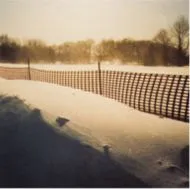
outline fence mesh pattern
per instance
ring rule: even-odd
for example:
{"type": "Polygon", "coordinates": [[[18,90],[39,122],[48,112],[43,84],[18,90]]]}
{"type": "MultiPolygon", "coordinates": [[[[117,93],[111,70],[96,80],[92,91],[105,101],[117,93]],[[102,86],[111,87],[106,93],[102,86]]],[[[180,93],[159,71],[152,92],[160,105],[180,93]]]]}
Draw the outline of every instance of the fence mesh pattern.
{"type": "MultiPolygon", "coordinates": [[[[138,73],[115,71],[101,71],[101,73],[97,71],[50,71],[34,69],[33,68],[30,70],[31,80],[51,83],[83,90],[84,91],[88,91],[96,94],[100,94],[106,97],[114,99],[129,106],[144,112],[146,112],[170,118],[182,121],[189,122],[189,75],[172,75],[158,74],[142,73],[138,73]]],[[[8,79],[29,79],[29,74],[27,68],[12,68],[0,67],[0,77],[8,79]]]]}

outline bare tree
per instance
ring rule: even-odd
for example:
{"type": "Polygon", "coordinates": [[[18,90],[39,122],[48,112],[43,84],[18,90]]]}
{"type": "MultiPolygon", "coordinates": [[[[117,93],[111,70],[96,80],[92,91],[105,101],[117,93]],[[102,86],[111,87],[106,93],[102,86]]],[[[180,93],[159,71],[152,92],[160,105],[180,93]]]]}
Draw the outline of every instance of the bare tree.
{"type": "Polygon", "coordinates": [[[156,35],[153,39],[153,41],[154,41],[161,44],[166,45],[168,45],[169,47],[170,41],[171,41],[167,31],[165,29],[161,29],[156,35]]]}
{"type": "Polygon", "coordinates": [[[168,65],[169,64],[168,59],[168,49],[171,42],[171,40],[168,33],[165,29],[161,29],[156,35],[153,39],[154,42],[161,44],[162,48],[162,55],[163,63],[164,65],[168,65]]]}
{"type": "Polygon", "coordinates": [[[179,65],[182,65],[183,63],[183,57],[188,56],[189,40],[189,24],[187,18],[183,17],[185,16],[180,16],[177,20],[173,25],[171,29],[173,39],[174,47],[176,47],[178,52],[178,56],[177,56],[179,63],[179,65]]]}
{"type": "Polygon", "coordinates": [[[100,62],[105,60],[106,54],[104,49],[101,43],[94,45],[92,50],[93,52],[93,59],[96,61],[100,62]]]}

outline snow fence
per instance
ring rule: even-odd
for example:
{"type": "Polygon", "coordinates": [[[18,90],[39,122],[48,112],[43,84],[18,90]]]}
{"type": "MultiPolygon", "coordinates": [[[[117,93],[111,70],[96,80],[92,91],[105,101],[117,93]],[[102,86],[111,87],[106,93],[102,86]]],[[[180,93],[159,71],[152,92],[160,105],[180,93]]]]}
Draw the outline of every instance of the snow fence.
{"type": "Polygon", "coordinates": [[[51,83],[83,90],[84,91],[93,92],[93,93],[102,95],[106,97],[114,99],[129,106],[144,112],[150,113],[186,122],[190,121],[189,120],[189,75],[158,74],[152,73],[136,73],[132,72],[112,71],[108,71],[104,70],[100,72],[96,71],[51,71],[31,68],[29,73],[27,68],[14,68],[0,67],[0,77],[7,79],[24,79],[28,80],[30,78],[31,80],[51,83]]]}

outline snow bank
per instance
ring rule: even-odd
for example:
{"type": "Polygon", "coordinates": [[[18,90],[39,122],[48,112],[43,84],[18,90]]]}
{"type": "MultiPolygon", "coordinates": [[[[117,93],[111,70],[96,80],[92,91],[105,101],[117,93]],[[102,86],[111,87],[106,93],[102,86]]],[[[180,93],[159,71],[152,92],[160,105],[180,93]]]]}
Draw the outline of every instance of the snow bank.
{"type": "Polygon", "coordinates": [[[0,80],[0,93],[12,95],[16,95],[23,99],[28,103],[37,108],[45,112],[45,119],[51,122],[58,116],[71,120],[73,124],[68,127],[81,135],[85,141],[99,151],[108,153],[111,158],[121,164],[123,168],[152,186],[157,187],[176,187],[184,185],[187,186],[188,180],[188,170],[183,167],[183,163],[180,156],[181,151],[189,144],[188,137],[188,124],[183,122],[176,121],[137,111],[113,100],[105,98],[101,96],[78,90],[52,84],[30,81],[23,81],[19,80],[15,81],[0,80]],[[109,146],[108,148],[104,146],[109,146]]]}
{"type": "MultiPolygon", "coordinates": [[[[102,63],[101,65],[101,69],[103,70],[122,71],[130,72],[147,73],[169,74],[184,75],[188,75],[189,73],[189,68],[188,66],[182,67],[167,67],[159,66],[155,67],[145,66],[133,65],[135,66],[130,65],[110,64],[106,63],[102,63]]],[[[45,70],[58,71],[64,71],[62,70],[69,71],[90,71],[97,70],[97,64],[93,63],[93,64],[48,64],[31,64],[31,68],[41,69],[45,70]]],[[[9,67],[17,67],[22,68],[28,66],[25,64],[6,64],[0,63],[0,66],[9,67]]]]}
{"type": "MultiPolygon", "coordinates": [[[[112,160],[103,154],[102,154],[90,146],[82,143],[82,138],[78,139],[80,134],[70,128],[70,121],[62,125],[54,124],[48,124],[43,118],[43,113],[38,109],[32,109],[16,97],[10,97],[0,96],[0,145],[1,149],[0,156],[0,169],[2,174],[0,178],[0,186],[3,187],[80,187],[146,187],[148,186],[136,177],[126,171],[112,160]]],[[[59,121],[64,119],[60,117],[59,121]]]]}

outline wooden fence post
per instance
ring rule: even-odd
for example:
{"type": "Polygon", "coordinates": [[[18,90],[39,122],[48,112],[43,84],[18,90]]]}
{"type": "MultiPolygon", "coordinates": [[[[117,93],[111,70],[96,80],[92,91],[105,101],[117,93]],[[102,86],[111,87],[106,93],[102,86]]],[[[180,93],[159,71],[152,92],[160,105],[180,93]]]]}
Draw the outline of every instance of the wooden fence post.
{"type": "Polygon", "coordinates": [[[30,66],[30,59],[28,57],[27,61],[28,67],[28,75],[30,81],[31,79],[30,66]]]}
{"type": "Polygon", "coordinates": [[[98,70],[99,84],[99,90],[101,96],[102,94],[102,90],[101,77],[101,72],[100,61],[98,61],[98,70]]]}

